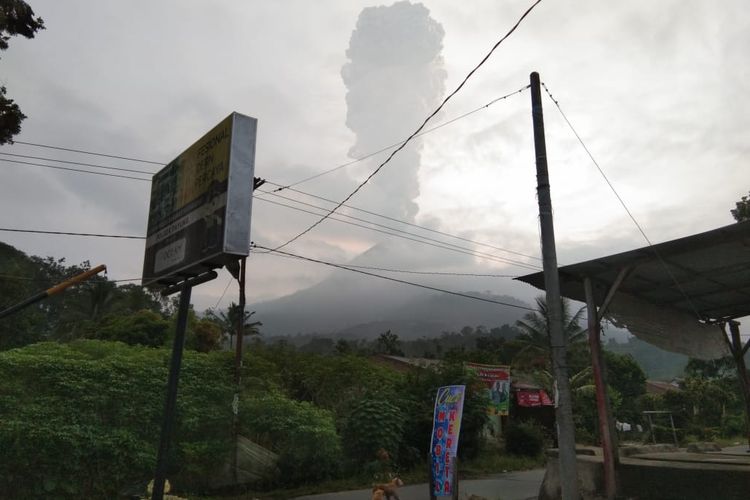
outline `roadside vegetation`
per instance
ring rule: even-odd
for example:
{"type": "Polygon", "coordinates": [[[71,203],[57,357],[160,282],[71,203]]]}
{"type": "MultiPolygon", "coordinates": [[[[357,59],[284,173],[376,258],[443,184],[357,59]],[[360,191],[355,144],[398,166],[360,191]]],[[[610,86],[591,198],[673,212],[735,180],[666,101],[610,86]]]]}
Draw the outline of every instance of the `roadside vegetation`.
{"type": "MultiPolygon", "coordinates": [[[[249,489],[216,489],[216,479],[226,472],[233,450],[234,353],[227,350],[238,316],[238,307],[199,315],[191,311],[178,398],[178,417],[168,476],[177,495],[193,498],[200,494],[236,498],[288,498],[294,495],[363,487],[397,473],[408,483],[425,481],[435,390],[442,385],[465,384],[467,388],[459,450],[461,476],[470,477],[542,466],[544,448],[554,444],[554,430],[542,419],[520,420],[514,406],[500,436],[488,434],[484,385],[465,369],[465,361],[511,365],[513,377],[552,393],[544,302],[538,302],[538,310],[514,325],[468,327],[436,338],[403,341],[391,330],[370,341],[322,338],[297,346],[288,339],[264,339],[261,325],[249,311],[245,318],[245,349],[238,406],[240,434],[276,455],[276,467],[249,489]],[[397,371],[376,355],[405,355],[435,360],[428,366],[397,371]]],[[[0,498],[115,498],[123,493],[141,494],[153,474],[175,318],[175,305],[137,286],[118,284],[97,276],[89,282],[1,321],[0,327],[0,498]]],[[[643,410],[660,409],[672,411],[680,441],[730,439],[742,433],[743,414],[731,361],[703,362],[691,360],[679,387],[662,395],[645,394],[645,374],[631,356],[606,352],[612,407],[617,420],[638,425],[643,410]]],[[[0,295],[8,306],[89,266],[67,266],[64,261],[27,256],[7,245],[0,244],[0,295]]],[[[581,312],[565,306],[577,441],[584,444],[596,444],[597,426],[587,343],[576,318],[581,312]]],[[[656,440],[671,442],[671,429],[657,421],[656,440]]],[[[620,437],[640,441],[652,438],[645,431],[620,437]]]]}

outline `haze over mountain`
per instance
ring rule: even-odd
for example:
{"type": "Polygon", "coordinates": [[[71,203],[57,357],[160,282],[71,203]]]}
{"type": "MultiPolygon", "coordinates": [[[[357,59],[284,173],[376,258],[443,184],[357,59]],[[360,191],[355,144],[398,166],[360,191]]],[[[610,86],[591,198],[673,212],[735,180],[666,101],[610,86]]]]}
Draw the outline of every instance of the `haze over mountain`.
{"type": "MultiPolygon", "coordinates": [[[[440,102],[444,94],[446,74],[442,54],[444,30],[423,5],[397,1],[394,5],[364,8],[352,33],[341,75],[346,88],[347,125],[354,134],[354,142],[348,154],[353,158],[408,136],[440,102]]],[[[318,284],[280,299],[253,305],[268,334],[327,333],[347,332],[357,336],[371,337],[390,328],[405,337],[433,335],[469,324],[499,325],[513,322],[522,316],[522,310],[421,289],[338,270],[318,284]]],[[[356,196],[355,203],[378,207],[376,212],[413,224],[418,211],[419,177],[422,142],[418,137],[411,142],[386,165],[387,175],[373,177],[356,196]]],[[[417,271],[428,270],[446,271],[473,264],[466,255],[448,252],[414,242],[377,237],[374,245],[354,259],[351,264],[417,271]]],[[[459,292],[478,294],[477,283],[458,278],[438,280],[419,275],[419,282],[459,292]]],[[[361,162],[359,176],[363,179],[377,168],[383,158],[361,162]]],[[[513,298],[485,294],[489,299],[522,304],[513,298]]],[[[411,280],[415,275],[388,273],[394,278],[411,280]]],[[[411,227],[388,221],[403,230],[414,231],[411,227]]]]}

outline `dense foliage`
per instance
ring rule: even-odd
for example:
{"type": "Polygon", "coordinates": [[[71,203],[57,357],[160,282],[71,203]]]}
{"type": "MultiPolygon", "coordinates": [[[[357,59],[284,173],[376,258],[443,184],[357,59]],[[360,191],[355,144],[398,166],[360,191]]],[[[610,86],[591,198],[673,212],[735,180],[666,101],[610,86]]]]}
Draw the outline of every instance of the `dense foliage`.
{"type": "MultiPolygon", "coordinates": [[[[284,339],[264,339],[251,312],[245,312],[243,335],[246,347],[239,390],[239,424],[242,435],[278,454],[277,474],[267,477],[265,486],[286,487],[338,477],[383,478],[389,473],[424,469],[429,450],[436,388],[457,383],[467,386],[458,454],[464,464],[476,457],[505,452],[538,457],[540,448],[553,442],[554,422],[546,419],[510,420],[503,436],[488,435],[485,388],[465,366],[465,361],[512,365],[514,380],[535,384],[553,394],[545,307],[535,315],[528,315],[517,326],[469,327],[431,339],[403,340],[392,330],[371,341],[303,336],[284,339]],[[400,371],[382,362],[401,354],[435,359],[434,365],[400,371]]],[[[125,487],[135,491],[152,477],[161,422],[170,348],[176,325],[175,304],[134,285],[118,285],[100,276],[0,321],[0,437],[0,498],[112,498],[125,487]]],[[[231,346],[241,315],[235,305],[225,313],[210,311],[201,315],[190,309],[178,401],[178,419],[169,475],[178,490],[199,491],[230,462],[232,448],[233,354],[220,350],[231,346]]],[[[626,344],[608,344],[605,360],[608,370],[608,392],[616,420],[645,425],[642,410],[670,410],[680,439],[709,439],[740,434],[744,424],[733,360],[706,362],[679,358],[687,367],[681,389],[658,396],[644,393],[646,376],[639,365],[647,345],[633,338],[626,344]]],[[[0,306],[7,306],[88,268],[88,263],[70,267],[60,260],[31,257],[0,243],[0,306]]],[[[578,443],[597,443],[598,427],[589,348],[574,314],[567,312],[568,362],[578,443]]],[[[657,439],[671,442],[671,430],[660,421],[656,426],[657,439]]]]}
{"type": "Polygon", "coordinates": [[[336,431],[333,416],[330,412],[319,408],[310,403],[294,401],[278,393],[273,393],[263,396],[243,399],[240,412],[242,433],[257,443],[270,449],[280,455],[279,466],[280,476],[286,484],[294,484],[306,481],[312,481],[335,477],[339,474],[343,458],[340,438],[336,431]]]}
{"type": "Polygon", "coordinates": [[[532,423],[525,422],[511,424],[506,431],[506,450],[511,454],[530,457],[537,456],[542,452],[544,445],[544,436],[542,430],[537,426],[532,423]]]}
{"type": "MultiPolygon", "coordinates": [[[[8,41],[14,36],[20,35],[27,38],[34,38],[37,31],[44,29],[44,22],[40,17],[36,17],[30,6],[22,0],[3,0],[0,4],[0,51],[6,50],[9,46],[8,41]]],[[[5,86],[0,86],[0,145],[12,142],[12,138],[20,132],[22,122],[26,117],[14,101],[6,97],[6,90],[5,86]]]]}
{"type": "MultiPolygon", "coordinates": [[[[77,341],[68,344],[42,343],[0,353],[0,446],[4,450],[0,457],[0,491],[4,498],[113,498],[122,486],[147,479],[152,475],[161,422],[169,351],[130,347],[123,344],[94,341],[77,341]]],[[[183,359],[173,460],[174,467],[169,474],[185,484],[194,485],[217,467],[216,457],[227,455],[231,417],[231,357],[223,354],[201,355],[187,352],[183,359]]]]}

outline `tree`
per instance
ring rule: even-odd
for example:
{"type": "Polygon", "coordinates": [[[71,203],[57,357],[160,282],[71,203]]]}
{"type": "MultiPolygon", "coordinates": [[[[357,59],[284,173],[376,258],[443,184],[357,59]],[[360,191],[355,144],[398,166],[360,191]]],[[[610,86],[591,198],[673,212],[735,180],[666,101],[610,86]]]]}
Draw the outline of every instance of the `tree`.
{"type": "Polygon", "coordinates": [[[377,349],[379,353],[403,356],[404,354],[400,347],[400,341],[398,335],[391,332],[389,329],[388,331],[380,335],[377,340],[377,349]]]}
{"type": "Polygon", "coordinates": [[[630,422],[636,421],[640,415],[639,398],[646,393],[646,375],[631,355],[624,355],[603,351],[607,372],[607,381],[608,387],[613,388],[622,396],[622,403],[616,416],[620,420],[630,422]]]}
{"type": "MultiPolygon", "coordinates": [[[[523,319],[517,321],[516,325],[522,332],[514,342],[522,346],[521,350],[515,355],[514,362],[518,360],[531,366],[546,367],[550,365],[551,355],[549,320],[548,310],[545,298],[540,296],[536,298],[537,310],[526,314],[523,319]]],[[[569,345],[584,339],[586,330],[581,328],[579,324],[584,308],[580,308],[576,313],[571,315],[569,301],[562,299],[562,310],[563,334],[569,345]]]]}
{"type": "Polygon", "coordinates": [[[734,360],[730,355],[723,358],[708,360],[703,360],[694,358],[690,358],[685,369],[685,375],[690,378],[711,379],[722,379],[734,376],[736,371],[734,360]]]}
{"type": "MultiPolygon", "coordinates": [[[[1,0],[0,5],[0,51],[8,49],[8,42],[12,36],[20,35],[30,39],[34,37],[37,31],[45,29],[43,21],[40,17],[36,17],[30,6],[22,0],[1,0]]],[[[0,145],[13,142],[12,138],[21,131],[21,123],[26,117],[14,101],[6,97],[6,90],[5,86],[0,86],[0,145]]]]}
{"type": "Polygon", "coordinates": [[[143,310],[126,316],[112,316],[107,318],[102,326],[94,336],[99,339],[105,340],[120,341],[130,345],[139,345],[151,347],[158,347],[163,345],[169,329],[169,322],[153,311],[143,310]]]}
{"type": "Polygon", "coordinates": [[[208,352],[213,350],[217,350],[220,348],[222,332],[220,326],[214,322],[207,319],[202,319],[196,323],[191,336],[189,338],[189,347],[200,352],[208,352]]]}
{"type": "Polygon", "coordinates": [[[740,201],[736,202],[736,208],[729,211],[738,223],[739,222],[750,220],[750,196],[742,196],[740,201]]]}
{"type": "MultiPolygon", "coordinates": [[[[233,341],[234,337],[237,332],[237,328],[240,316],[240,306],[232,301],[226,312],[220,312],[217,314],[213,311],[206,312],[206,319],[214,322],[221,328],[222,334],[229,337],[230,346],[233,345],[233,341]]],[[[263,325],[261,321],[250,322],[249,320],[256,311],[250,312],[245,311],[243,321],[243,336],[261,335],[259,327],[263,325]]]]}

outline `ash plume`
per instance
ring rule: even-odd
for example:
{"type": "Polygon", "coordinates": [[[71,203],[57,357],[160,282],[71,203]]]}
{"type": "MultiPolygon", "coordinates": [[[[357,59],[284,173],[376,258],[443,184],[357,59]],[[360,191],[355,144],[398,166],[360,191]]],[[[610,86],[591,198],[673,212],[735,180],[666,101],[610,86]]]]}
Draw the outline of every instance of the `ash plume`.
{"type": "MultiPolygon", "coordinates": [[[[355,133],[356,139],[348,154],[355,158],[406,138],[439,103],[444,93],[446,74],[441,53],[444,33],[442,26],[431,17],[428,9],[421,4],[402,1],[389,6],[368,7],[361,11],[346,54],[349,60],[342,68],[342,77],[347,89],[346,101],[348,107],[346,124],[355,133]]],[[[418,170],[420,165],[421,140],[416,138],[390,162],[381,173],[370,181],[362,196],[366,204],[393,217],[413,221],[419,209],[414,200],[419,196],[418,170]]],[[[379,156],[366,163],[370,171],[386,157],[379,156]]]]}

